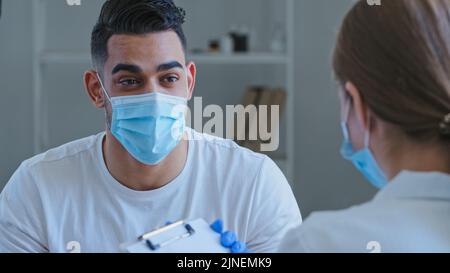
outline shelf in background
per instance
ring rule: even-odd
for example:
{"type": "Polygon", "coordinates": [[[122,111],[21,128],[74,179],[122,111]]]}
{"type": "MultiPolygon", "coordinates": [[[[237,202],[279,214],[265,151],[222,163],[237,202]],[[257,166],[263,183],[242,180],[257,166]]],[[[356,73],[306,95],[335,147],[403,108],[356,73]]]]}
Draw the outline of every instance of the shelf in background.
{"type": "MultiPolygon", "coordinates": [[[[289,61],[285,54],[264,53],[239,53],[227,54],[203,53],[201,54],[192,54],[188,55],[187,59],[192,60],[198,64],[285,64],[289,61]]],[[[42,64],[83,64],[91,62],[90,54],[85,52],[62,52],[50,51],[42,54],[40,60],[42,64]]]]}

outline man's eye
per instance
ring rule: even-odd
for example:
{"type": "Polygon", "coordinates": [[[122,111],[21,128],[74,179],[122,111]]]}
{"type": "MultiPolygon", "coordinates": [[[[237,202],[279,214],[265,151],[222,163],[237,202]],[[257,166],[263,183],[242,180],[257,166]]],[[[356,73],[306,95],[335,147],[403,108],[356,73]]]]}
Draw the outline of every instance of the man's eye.
{"type": "Polygon", "coordinates": [[[119,82],[121,85],[128,86],[140,84],[139,83],[137,80],[133,79],[123,79],[125,80],[120,80],[119,82]]]}
{"type": "Polygon", "coordinates": [[[163,80],[164,82],[173,83],[178,81],[179,80],[178,77],[174,76],[170,76],[163,78],[163,80]]]}

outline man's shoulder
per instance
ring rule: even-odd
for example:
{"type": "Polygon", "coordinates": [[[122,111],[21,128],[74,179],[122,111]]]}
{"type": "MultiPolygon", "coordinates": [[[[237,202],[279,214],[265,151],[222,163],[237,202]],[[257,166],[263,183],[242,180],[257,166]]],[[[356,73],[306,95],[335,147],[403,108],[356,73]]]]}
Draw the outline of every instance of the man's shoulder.
{"type": "Polygon", "coordinates": [[[210,174],[214,173],[216,177],[228,177],[226,185],[231,187],[239,185],[240,189],[245,185],[249,187],[253,187],[264,188],[265,191],[287,189],[288,182],[278,165],[267,155],[255,152],[240,146],[234,141],[196,132],[193,132],[191,136],[195,138],[193,148],[192,152],[196,158],[193,162],[202,162],[197,164],[198,167],[210,174]]]}
{"type": "Polygon", "coordinates": [[[6,185],[2,193],[9,202],[22,202],[19,200],[35,200],[32,202],[38,202],[41,194],[44,192],[49,196],[55,197],[64,195],[59,193],[68,193],[67,185],[76,185],[72,181],[76,180],[80,175],[83,165],[90,164],[89,158],[95,149],[97,141],[101,134],[99,134],[71,142],[38,155],[24,161],[14,173],[6,185]],[[54,196],[54,192],[59,194],[54,196]]]}
{"type": "Polygon", "coordinates": [[[98,139],[104,135],[104,133],[100,133],[98,134],[87,137],[70,142],[37,155],[31,158],[26,160],[22,163],[20,168],[28,170],[31,169],[38,168],[45,165],[46,166],[60,162],[76,160],[83,160],[82,155],[86,152],[91,152],[95,151],[98,139]]]}
{"type": "Polygon", "coordinates": [[[230,156],[235,159],[241,157],[242,159],[246,159],[250,160],[254,164],[259,161],[262,162],[268,157],[266,155],[254,152],[244,147],[240,146],[232,140],[218,137],[203,133],[200,133],[190,128],[189,136],[191,141],[197,141],[197,143],[200,148],[205,148],[210,151],[220,153],[222,159],[230,156]]]}

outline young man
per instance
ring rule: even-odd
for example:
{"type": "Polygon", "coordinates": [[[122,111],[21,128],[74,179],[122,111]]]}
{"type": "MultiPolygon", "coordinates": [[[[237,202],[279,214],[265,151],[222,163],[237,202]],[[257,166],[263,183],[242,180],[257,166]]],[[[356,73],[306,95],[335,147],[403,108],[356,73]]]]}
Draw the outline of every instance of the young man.
{"type": "Polygon", "coordinates": [[[84,79],[86,90],[95,107],[106,109],[106,132],[70,143],[23,162],[9,182],[0,197],[0,252],[66,252],[75,248],[82,252],[117,252],[121,243],[127,242],[146,232],[171,220],[203,218],[210,222],[218,218],[223,219],[226,229],[236,231],[239,240],[245,242],[250,250],[256,252],[268,252],[275,251],[282,237],[287,230],[301,223],[301,215],[289,185],[278,167],[267,157],[239,147],[232,141],[204,136],[184,126],[184,114],[175,107],[184,104],[192,97],[195,83],[196,69],[194,63],[185,61],[186,40],[181,27],[185,13],[168,0],[110,0],[104,4],[98,21],[92,33],[92,57],[95,70],[86,71],[84,79]]]}

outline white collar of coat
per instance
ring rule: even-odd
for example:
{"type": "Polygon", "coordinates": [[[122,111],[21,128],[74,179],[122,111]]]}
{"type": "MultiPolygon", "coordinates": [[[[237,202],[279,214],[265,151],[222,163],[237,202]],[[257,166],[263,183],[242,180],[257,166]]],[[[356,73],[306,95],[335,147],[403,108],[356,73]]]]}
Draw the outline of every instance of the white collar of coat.
{"type": "Polygon", "coordinates": [[[374,201],[390,199],[421,199],[450,201],[450,175],[448,174],[437,172],[422,172],[402,171],[384,188],[375,196],[374,201]]]}

